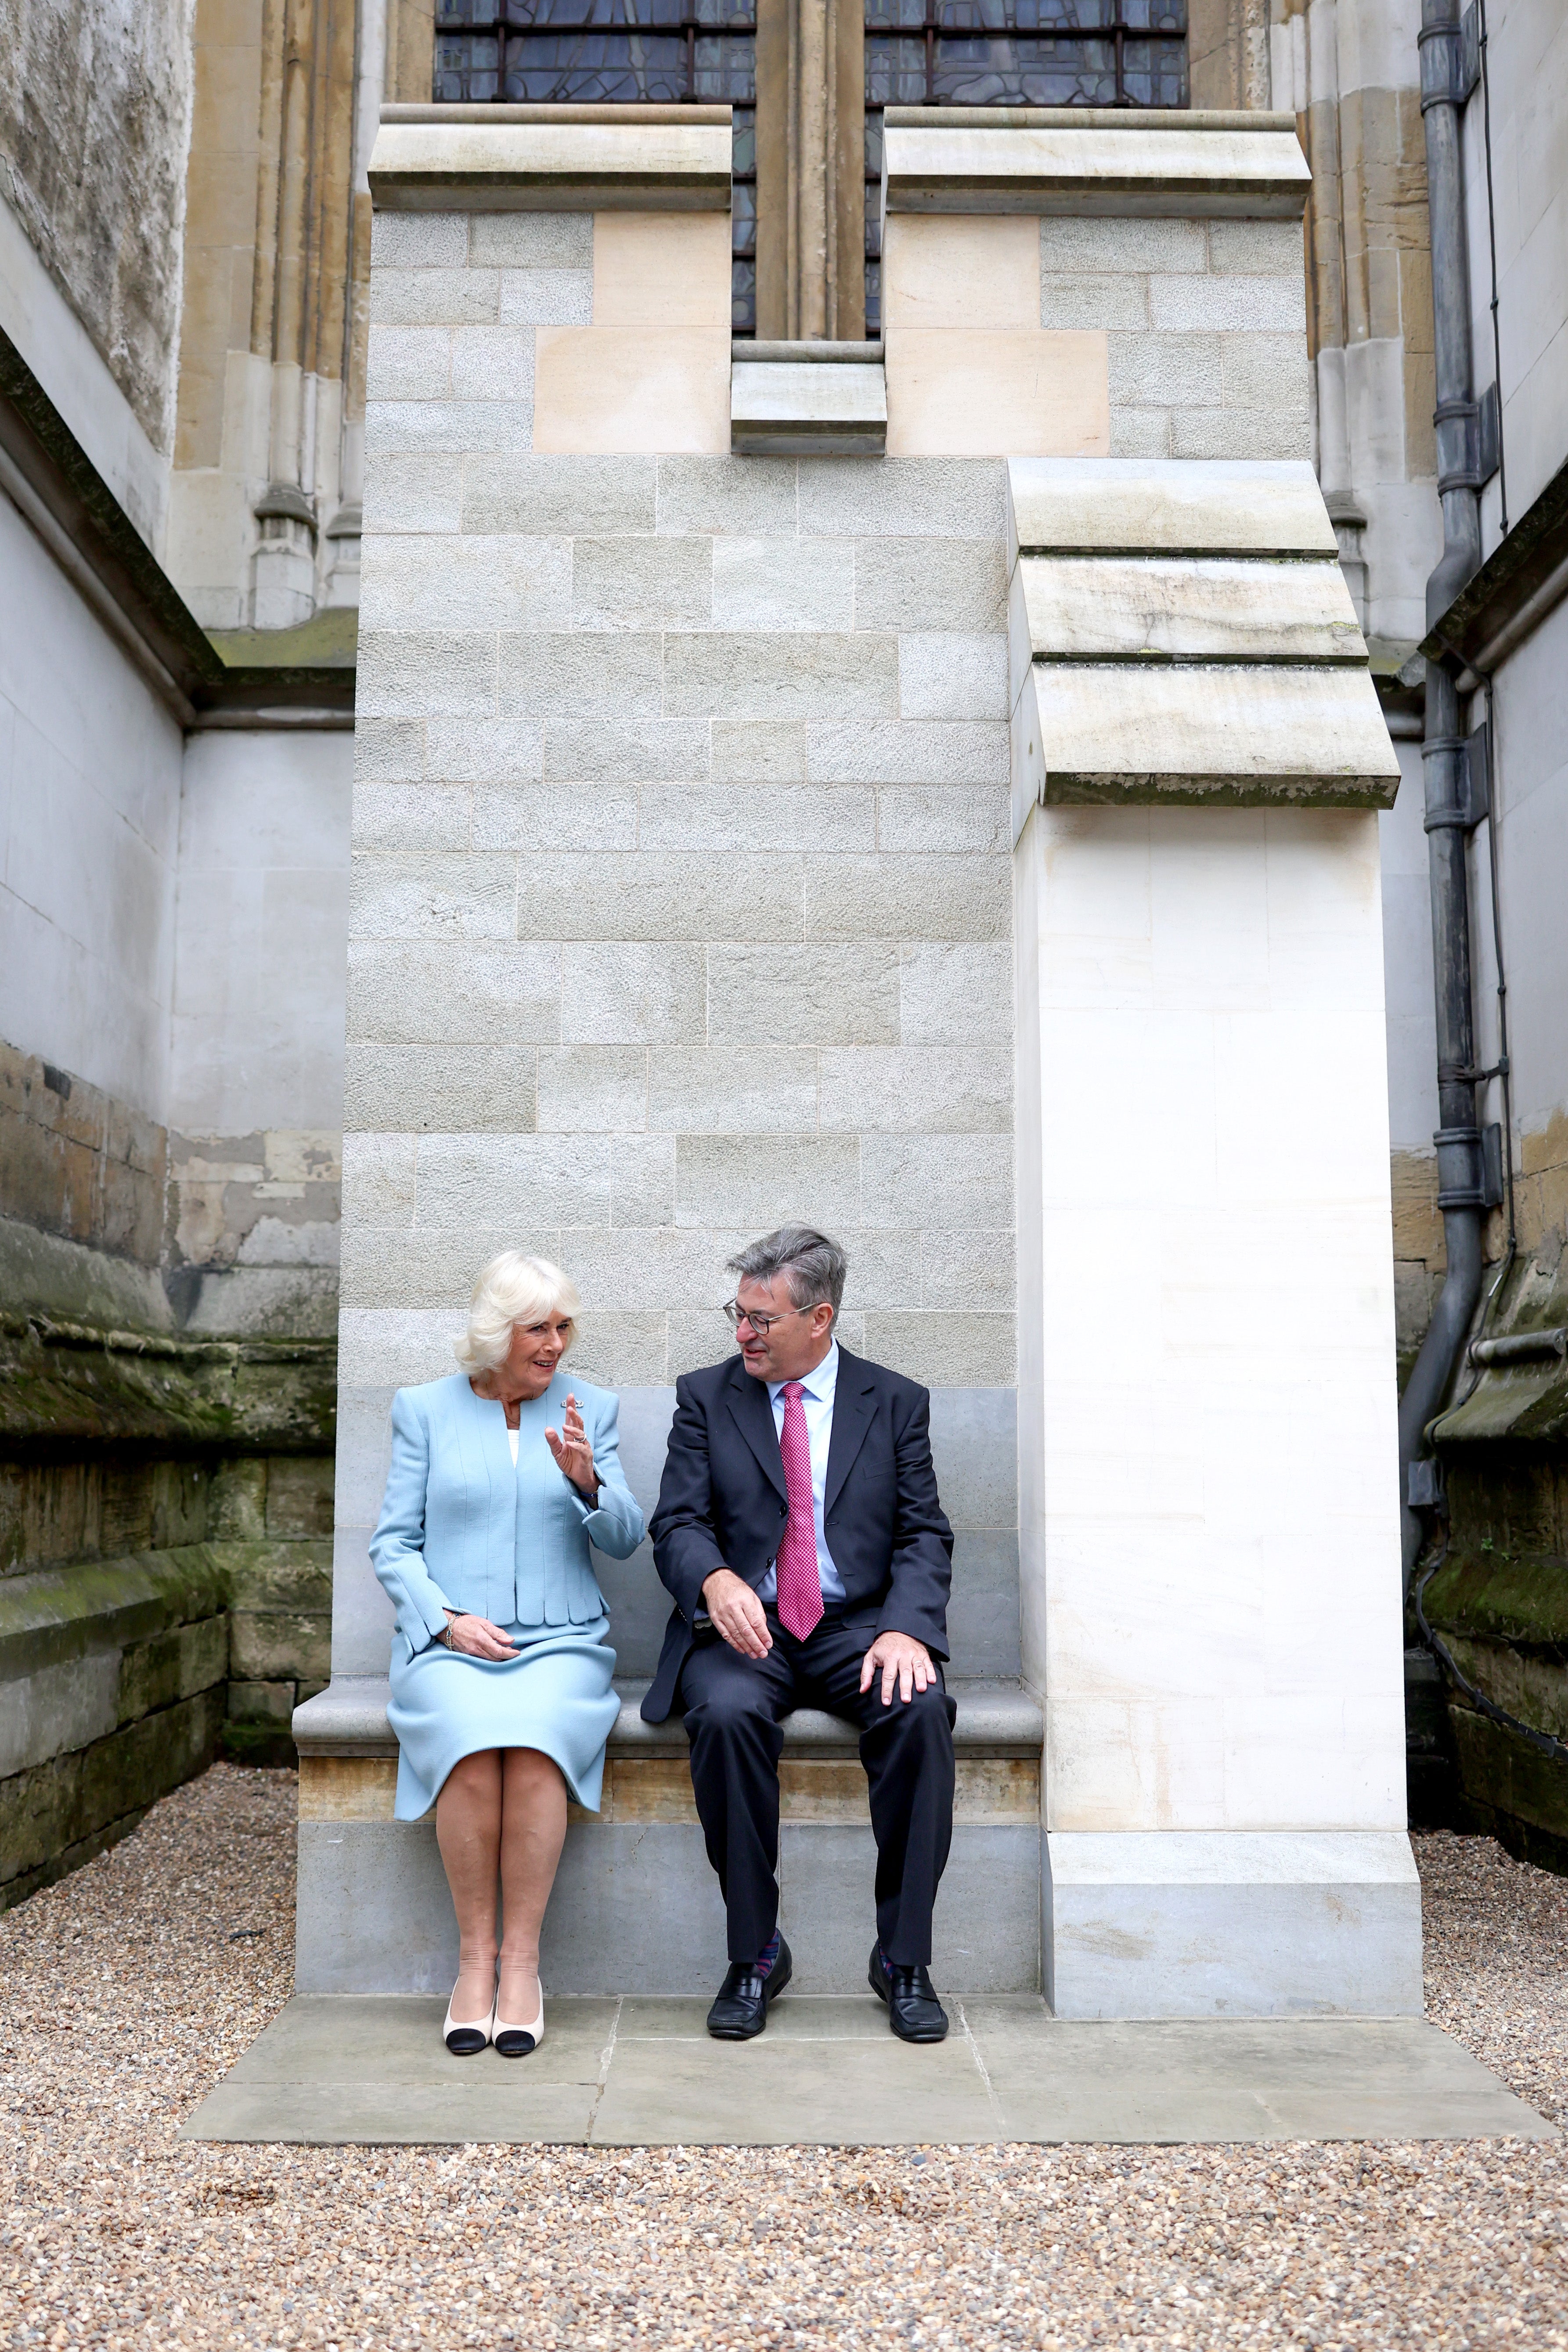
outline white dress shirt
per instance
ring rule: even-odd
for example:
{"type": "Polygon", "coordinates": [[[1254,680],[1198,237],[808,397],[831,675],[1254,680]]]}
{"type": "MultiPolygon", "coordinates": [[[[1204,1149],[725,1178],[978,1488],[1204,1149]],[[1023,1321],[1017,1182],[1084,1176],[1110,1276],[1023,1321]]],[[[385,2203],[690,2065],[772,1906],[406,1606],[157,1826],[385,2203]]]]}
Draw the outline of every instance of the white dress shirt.
{"type": "MultiPolygon", "coordinates": [[[[836,1340],[820,1364],[800,1380],[811,1464],[813,1512],[818,1576],[825,1607],[844,1601],[845,1589],[827,1548],[824,1529],[825,1488],[832,1432],[834,1403],[839,1351],[836,1340]]],[[[784,1381],[767,1383],[776,1431],[782,1440],[786,1402],[784,1381]]],[[[776,1560],[770,1565],[757,1591],[764,1604],[772,1605],[777,1599],[776,1560]]]]}

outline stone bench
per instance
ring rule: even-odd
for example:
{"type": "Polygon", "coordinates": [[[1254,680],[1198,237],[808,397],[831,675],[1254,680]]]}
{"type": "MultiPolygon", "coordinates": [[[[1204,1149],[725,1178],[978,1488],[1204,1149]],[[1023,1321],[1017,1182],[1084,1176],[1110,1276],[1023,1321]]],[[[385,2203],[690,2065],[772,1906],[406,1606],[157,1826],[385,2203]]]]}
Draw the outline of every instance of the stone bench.
{"type": "MultiPolygon", "coordinates": [[[[301,1992],[433,1992],[450,1988],[457,1935],[430,1816],[413,1825],[394,1822],[397,1747],[386,1720],[386,1680],[340,1677],[293,1716],[300,1762],[300,1894],[297,1986],[301,1992]]],[[[696,1993],[715,1986],[725,1958],[722,1911],[693,1806],[680,1718],[649,1727],[637,1712],[647,1682],[618,1682],[622,1710],[607,1745],[604,1808],[597,1817],[574,1809],[545,1931],[542,1963],[547,1987],[584,1993],[696,1993]]],[[[1040,1771],[1044,1726],[1037,1699],[1017,1681],[953,1679],[957,1771],[953,1848],[938,1905],[934,1969],[939,1982],[955,1993],[1038,1990],[1040,1979],[1040,1771]]],[[[874,1852],[856,1731],[841,1719],[804,1708],[786,1718],[781,1773],[783,1924],[796,1951],[796,1984],[802,1991],[851,1991],[862,1979],[872,1937],[874,1852]]]]}

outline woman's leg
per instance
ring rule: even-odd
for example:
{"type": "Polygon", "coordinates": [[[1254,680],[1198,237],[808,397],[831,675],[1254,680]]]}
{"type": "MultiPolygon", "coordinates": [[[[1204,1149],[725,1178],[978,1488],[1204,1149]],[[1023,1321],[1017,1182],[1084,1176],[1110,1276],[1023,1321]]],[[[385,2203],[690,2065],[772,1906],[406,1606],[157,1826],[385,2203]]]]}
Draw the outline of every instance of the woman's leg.
{"type": "Polygon", "coordinates": [[[509,1748],[502,1752],[500,1857],[503,1926],[500,1979],[500,2014],[509,2024],[528,2026],[538,2011],[539,1936],[563,1843],[567,1820],[567,1790],[558,1766],[542,1752],[527,1748],[509,1748]]]}
{"type": "Polygon", "coordinates": [[[469,1754],[455,1766],[437,1796],[437,1839],[454,1901],[459,1934],[459,1971],[453,2000],[454,2020],[459,2023],[488,2020],[495,1992],[497,1894],[502,1832],[502,1753],[497,1748],[469,1754]]]}

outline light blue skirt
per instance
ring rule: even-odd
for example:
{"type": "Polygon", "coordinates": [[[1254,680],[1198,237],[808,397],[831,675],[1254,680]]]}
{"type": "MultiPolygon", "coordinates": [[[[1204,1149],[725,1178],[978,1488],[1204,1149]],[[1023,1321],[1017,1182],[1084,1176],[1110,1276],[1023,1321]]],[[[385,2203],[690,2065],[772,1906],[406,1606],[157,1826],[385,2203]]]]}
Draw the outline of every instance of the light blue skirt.
{"type": "Polygon", "coordinates": [[[616,1654],[605,1644],[609,1619],[603,1615],[592,1622],[507,1627],[519,1650],[509,1661],[484,1661],[434,1643],[406,1662],[393,1657],[388,1719],[401,1747],[395,1818],[416,1822],[430,1809],[452,1768],[468,1755],[493,1748],[529,1748],[548,1755],[561,1769],[573,1801],[590,1811],[599,1811],[605,1743],[618,1714],[618,1701],[611,1686],[616,1654]]]}

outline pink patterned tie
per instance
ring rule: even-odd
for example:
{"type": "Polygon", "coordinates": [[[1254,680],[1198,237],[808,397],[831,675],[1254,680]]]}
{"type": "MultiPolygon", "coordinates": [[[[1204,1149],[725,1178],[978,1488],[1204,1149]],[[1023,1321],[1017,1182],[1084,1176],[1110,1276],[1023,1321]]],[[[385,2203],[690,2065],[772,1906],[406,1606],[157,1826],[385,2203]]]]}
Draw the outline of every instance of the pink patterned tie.
{"type": "Polygon", "coordinates": [[[784,1384],[785,1404],[781,1446],[788,1502],[788,1521],[776,1559],[777,1607],[781,1623],[798,1639],[806,1639],[824,1614],[816,1545],[810,1452],[800,1381],[784,1384]]]}

